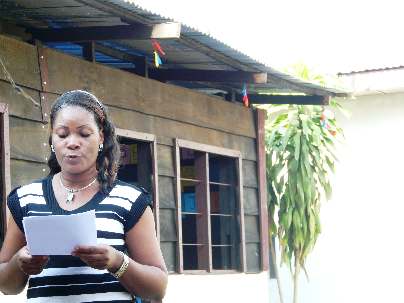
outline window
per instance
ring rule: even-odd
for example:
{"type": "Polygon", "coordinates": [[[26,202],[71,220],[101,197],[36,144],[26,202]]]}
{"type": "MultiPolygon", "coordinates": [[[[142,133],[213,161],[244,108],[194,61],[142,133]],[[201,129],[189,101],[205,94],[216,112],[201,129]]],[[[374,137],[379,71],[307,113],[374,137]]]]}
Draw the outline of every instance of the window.
{"type": "Polygon", "coordinates": [[[179,271],[201,270],[209,272],[219,270],[244,271],[244,254],[245,249],[243,229],[243,216],[241,184],[241,173],[240,169],[241,157],[240,152],[231,150],[213,147],[182,140],[177,140],[177,195],[178,229],[179,271]]]}
{"type": "Polygon", "coordinates": [[[153,211],[155,219],[157,236],[159,240],[159,223],[158,202],[157,179],[157,172],[156,141],[154,135],[141,133],[127,130],[117,129],[118,142],[120,143],[121,153],[120,166],[118,172],[118,179],[131,184],[145,188],[153,197],[153,211]]]}
{"type": "Polygon", "coordinates": [[[0,175],[0,196],[2,200],[0,201],[1,207],[2,205],[0,216],[0,248],[2,244],[6,230],[6,226],[7,218],[6,211],[7,209],[5,201],[11,187],[10,180],[10,165],[9,126],[8,107],[6,104],[0,103],[0,160],[0,168],[1,172],[0,175]]]}

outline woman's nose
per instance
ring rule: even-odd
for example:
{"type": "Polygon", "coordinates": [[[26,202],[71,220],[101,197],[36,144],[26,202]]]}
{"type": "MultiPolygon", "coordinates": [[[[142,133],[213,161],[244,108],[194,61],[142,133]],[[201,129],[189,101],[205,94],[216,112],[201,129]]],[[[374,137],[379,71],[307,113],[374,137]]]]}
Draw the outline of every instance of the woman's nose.
{"type": "Polygon", "coordinates": [[[67,148],[71,149],[75,149],[74,150],[80,147],[79,140],[74,136],[70,136],[70,138],[68,140],[67,144],[67,148]]]}

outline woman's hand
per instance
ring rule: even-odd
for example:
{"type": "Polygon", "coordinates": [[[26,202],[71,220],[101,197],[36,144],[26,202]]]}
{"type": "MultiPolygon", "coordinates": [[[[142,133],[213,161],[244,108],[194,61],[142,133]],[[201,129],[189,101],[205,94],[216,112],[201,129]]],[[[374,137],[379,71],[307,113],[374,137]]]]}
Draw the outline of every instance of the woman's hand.
{"type": "Polygon", "coordinates": [[[20,270],[26,274],[27,275],[35,275],[41,273],[43,269],[49,260],[48,256],[31,256],[26,246],[24,246],[17,252],[16,256],[17,264],[20,270]]]}
{"type": "Polygon", "coordinates": [[[117,271],[121,265],[123,261],[122,256],[117,250],[112,247],[108,245],[104,245],[88,246],[81,245],[74,248],[72,255],[78,257],[89,266],[96,269],[106,269],[111,272],[117,271]]]}

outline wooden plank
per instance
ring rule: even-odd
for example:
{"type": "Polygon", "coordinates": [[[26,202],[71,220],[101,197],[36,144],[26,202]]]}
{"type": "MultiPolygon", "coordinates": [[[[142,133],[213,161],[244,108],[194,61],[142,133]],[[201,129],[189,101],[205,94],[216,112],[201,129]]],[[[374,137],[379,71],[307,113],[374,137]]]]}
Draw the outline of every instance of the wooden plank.
{"type": "Polygon", "coordinates": [[[5,72],[3,67],[0,63],[0,79],[10,82],[10,76],[14,82],[18,85],[35,89],[39,91],[41,88],[41,82],[39,72],[38,57],[36,47],[26,43],[19,41],[15,39],[0,35],[0,57],[7,72],[5,72]]]}
{"type": "Polygon", "coordinates": [[[48,65],[49,79],[53,80],[49,83],[48,92],[60,94],[71,89],[83,89],[91,91],[107,105],[133,110],[150,115],[162,117],[204,127],[223,131],[234,134],[255,138],[256,134],[253,111],[242,106],[184,88],[148,79],[102,65],[92,63],[49,49],[45,49],[48,65]],[[236,121],[243,121],[243,123],[233,123],[236,121]]]}
{"type": "Polygon", "coordinates": [[[218,154],[230,157],[237,158],[241,156],[241,153],[238,151],[209,145],[198,143],[191,141],[179,139],[178,142],[179,146],[185,148],[211,153],[218,154]]]}
{"type": "Polygon", "coordinates": [[[35,39],[35,43],[37,47],[38,59],[40,73],[41,83],[41,87],[43,92],[47,92],[48,90],[49,82],[48,65],[47,54],[41,42],[35,39]]]}
{"type": "Polygon", "coordinates": [[[157,143],[154,139],[151,143],[151,148],[152,148],[151,152],[152,170],[153,194],[154,198],[153,204],[154,208],[155,223],[156,233],[157,240],[160,241],[160,203],[159,188],[158,169],[157,160],[158,162],[157,149],[157,143]]]}
{"type": "MultiPolygon", "coordinates": [[[[279,95],[273,94],[269,95],[257,94],[248,94],[248,97],[251,104],[288,104],[311,105],[329,105],[330,96],[312,95],[279,95]]],[[[238,95],[238,100],[242,100],[242,95],[238,95]]]]}
{"type": "Polygon", "coordinates": [[[266,111],[264,110],[258,109],[256,110],[257,144],[257,154],[258,162],[257,160],[258,182],[258,193],[260,209],[260,229],[261,251],[261,262],[262,270],[266,271],[269,270],[269,247],[268,216],[267,193],[266,166],[265,136],[265,129],[266,111]]]}
{"type": "MultiPolygon", "coordinates": [[[[42,117],[41,108],[34,105],[32,101],[26,98],[21,94],[20,94],[7,82],[0,80],[0,102],[9,104],[9,111],[10,115],[38,121],[42,121],[42,117]]],[[[37,102],[40,103],[39,92],[28,88],[24,88],[24,91],[30,96],[37,102]]]]}
{"type": "Polygon", "coordinates": [[[17,186],[28,184],[34,180],[36,180],[45,177],[49,172],[48,166],[46,164],[40,163],[29,162],[21,160],[11,159],[10,164],[11,170],[10,168],[11,174],[11,188],[15,188],[17,186]]]}
{"type": "Polygon", "coordinates": [[[158,160],[159,173],[162,175],[167,176],[175,176],[174,161],[174,151],[172,147],[162,145],[158,144],[157,146],[158,160]]]}
{"type": "Polygon", "coordinates": [[[182,248],[183,244],[182,239],[182,218],[181,211],[182,213],[181,206],[181,191],[180,168],[180,150],[176,139],[175,141],[175,171],[176,181],[175,179],[176,185],[176,215],[177,238],[178,236],[177,245],[177,269],[178,273],[183,273],[184,269],[183,268],[183,253],[182,248]]]}
{"type": "Polygon", "coordinates": [[[118,40],[123,40],[127,39],[136,40],[161,39],[176,39],[180,37],[181,27],[180,23],[174,22],[169,22],[167,23],[155,24],[151,26],[146,26],[142,24],[121,25],[113,26],[76,27],[52,29],[51,28],[45,29],[28,29],[34,38],[46,42],[76,42],[95,41],[118,40]]]}
{"type": "Polygon", "coordinates": [[[160,245],[163,255],[166,266],[169,273],[173,273],[175,272],[177,267],[176,264],[176,247],[175,242],[160,242],[160,245]]]}
{"type": "Polygon", "coordinates": [[[257,273],[261,271],[260,262],[260,256],[261,254],[260,247],[259,243],[247,243],[246,247],[247,257],[247,272],[250,273],[257,273]]]}
{"type": "Polygon", "coordinates": [[[11,190],[10,162],[10,153],[9,130],[9,117],[8,108],[7,104],[1,103],[0,106],[0,112],[1,116],[0,127],[1,135],[0,133],[1,145],[1,186],[2,204],[0,216],[2,231],[3,231],[2,235],[5,235],[7,228],[7,224],[9,216],[6,200],[8,195],[11,190]]]}
{"type": "Polygon", "coordinates": [[[245,237],[246,243],[260,243],[260,241],[259,216],[249,215],[245,215],[244,219],[245,221],[245,237]]]}
{"type": "Polygon", "coordinates": [[[160,204],[160,208],[168,208],[175,209],[175,189],[174,178],[170,177],[163,176],[159,176],[159,188],[160,204]]]}
{"type": "Polygon", "coordinates": [[[245,226],[244,203],[245,203],[244,199],[243,176],[242,163],[242,159],[238,157],[236,166],[237,170],[238,184],[239,209],[240,211],[239,215],[238,220],[240,227],[240,232],[239,230],[240,236],[240,268],[242,272],[246,272],[246,268],[247,264],[246,259],[246,249],[245,230],[245,226]]]}
{"type": "Polygon", "coordinates": [[[128,129],[116,128],[116,135],[118,136],[130,138],[137,140],[148,142],[153,142],[156,140],[155,135],[147,133],[135,131],[128,129]]]}
{"type": "Polygon", "coordinates": [[[243,186],[245,187],[249,187],[258,188],[257,166],[256,162],[244,159],[242,165],[243,169],[244,182],[243,186]]]}
{"type": "Polygon", "coordinates": [[[244,213],[247,215],[259,215],[259,211],[260,211],[259,205],[258,194],[257,190],[258,189],[245,187],[244,190],[244,213]]]}
{"type": "Polygon", "coordinates": [[[10,137],[11,157],[15,159],[46,163],[49,155],[50,155],[50,148],[48,142],[48,127],[47,127],[41,123],[14,117],[10,117],[10,137]]]}
{"type": "Polygon", "coordinates": [[[254,139],[250,138],[199,126],[192,125],[160,117],[151,116],[136,112],[110,106],[108,109],[113,121],[119,128],[134,129],[144,132],[155,134],[159,142],[168,145],[172,142],[173,138],[179,138],[198,143],[240,151],[243,159],[255,161],[257,156],[256,147],[256,143],[254,139]]]}
{"type": "Polygon", "coordinates": [[[166,241],[170,241],[174,242],[177,241],[176,222],[176,220],[175,209],[161,209],[160,212],[160,240],[164,242],[166,241]]]}
{"type": "MultiPolygon", "coordinates": [[[[221,82],[242,83],[261,84],[267,82],[267,73],[258,73],[238,71],[214,70],[205,70],[183,69],[149,69],[149,77],[161,81],[189,81],[212,82],[221,82]]],[[[134,72],[134,69],[123,69],[127,71],[134,72]]]]}
{"type": "Polygon", "coordinates": [[[45,123],[49,122],[50,116],[51,107],[54,102],[59,96],[59,94],[55,94],[51,93],[41,92],[40,94],[41,102],[42,118],[45,123]]]}

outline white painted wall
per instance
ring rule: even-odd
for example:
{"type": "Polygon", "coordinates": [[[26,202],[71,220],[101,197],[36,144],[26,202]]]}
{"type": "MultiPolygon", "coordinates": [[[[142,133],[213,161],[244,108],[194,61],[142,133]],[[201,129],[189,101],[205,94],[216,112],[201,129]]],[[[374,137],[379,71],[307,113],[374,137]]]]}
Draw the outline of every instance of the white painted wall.
{"type": "Polygon", "coordinates": [[[168,289],[163,303],[183,303],[232,302],[240,302],[269,303],[269,288],[268,281],[269,277],[268,272],[263,272],[259,274],[220,274],[198,275],[170,275],[168,289]]]}
{"type": "Polygon", "coordinates": [[[7,295],[7,296],[0,293],[0,302],[3,303],[21,303],[26,302],[26,292],[24,292],[19,295],[7,295]]]}
{"type": "MultiPolygon", "coordinates": [[[[353,100],[343,102],[344,107],[350,111],[352,116],[348,119],[344,117],[338,118],[346,134],[346,141],[343,147],[339,149],[340,160],[335,178],[333,199],[323,205],[321,213],[323,228],[315,249],[309,259],[307,267],[310,275],[309,284],[303,274],[300,280],[300,303],[357,303],[404,302],[402,291],[402,272],[404,268],[404,222],[403,218],[404,208],[404,93],[396,93],[382,94],[360,96],[353,100]]],[[[292,302],[292,284],[288,269],[283,268],[280,274],[287,303],[292,302]]],[[[279,302],[275,280],[270,281],[270,303],[279,302]]]]}

